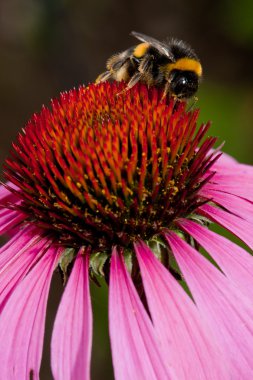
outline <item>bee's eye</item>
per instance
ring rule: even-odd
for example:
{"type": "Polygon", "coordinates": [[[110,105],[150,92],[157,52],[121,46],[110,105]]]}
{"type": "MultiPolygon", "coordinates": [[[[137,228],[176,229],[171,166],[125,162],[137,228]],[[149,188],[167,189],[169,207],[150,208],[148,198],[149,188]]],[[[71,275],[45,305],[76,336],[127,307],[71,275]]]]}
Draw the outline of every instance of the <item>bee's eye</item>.
{"type": "Polygon", "coordinates": [[[196,92],[198,88],[198,75],[191,71],[189,71],[173,70],[170,75],[170,89],[172,94],[177,96],[179,98],[188,98],[194,95],[196,92]]]}

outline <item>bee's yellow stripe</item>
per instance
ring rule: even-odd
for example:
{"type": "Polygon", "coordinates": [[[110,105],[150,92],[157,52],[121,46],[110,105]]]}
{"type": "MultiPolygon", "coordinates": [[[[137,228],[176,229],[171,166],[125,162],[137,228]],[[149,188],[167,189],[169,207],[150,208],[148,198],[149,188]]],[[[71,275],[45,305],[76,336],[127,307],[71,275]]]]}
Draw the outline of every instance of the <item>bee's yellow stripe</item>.
{"type": "Polygon", "coordinates": [[[199,61],[189,58],[180,58],[182,59],[178,59],[175,63],[171,63],[165,66],[170,71],[175,69],[185,71],[192,71],[197,74],[198,78],[202,76],[202,67],[199,61]]]}
{"type": "Polygon", "coordinates": [[[150,45],[147,43],[140,43],[142,44],[138,44],[135,48],[133,52],[133,54],[136,58],[140,58],[144,56],[146,52],[150,45]]]}

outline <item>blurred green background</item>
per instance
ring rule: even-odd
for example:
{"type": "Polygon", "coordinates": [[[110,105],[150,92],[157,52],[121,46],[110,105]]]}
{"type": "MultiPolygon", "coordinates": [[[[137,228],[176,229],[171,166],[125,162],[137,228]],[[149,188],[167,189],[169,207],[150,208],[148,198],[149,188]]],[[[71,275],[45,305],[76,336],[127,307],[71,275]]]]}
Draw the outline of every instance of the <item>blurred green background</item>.
{"type": "MultiPolygon", "coordinates": [[[[189,42],[201,59],[204,70],[204,78],[198,95],[199,99],[197,106],[201,108],[200,121],[213,120],[211,133],[219,136],[220,142],[226,141],[224,150],[244,162],[253,164],[253,2],[249,0],[234,2],[227,0],[155,0],[92,0],[78,1],[56,0],[0,0],[0,105],[1,121],[0,160],[1,164],[8,153],[11,142],[33,112],[39,111],[42,104],[46,104],[61,91],[93,81],[104,68],[106,59],[115,52],[126,49],[137,42],[129,34],[132,29],[162,39],[173,36],[189,42]]],[[[107,290],[105,286],[100,289],[92,285],[92,299],[94,307],[94,337],[92,367],[92,379],[112,379],[111,359],[108,340],[107,313],[107,290]]],[[[61,293],[61,281],[56,273],[53,283],[48,310],[44,356],[41,374],[41,380],[50,380],[49,348],[52,323],[61,293]]]]}

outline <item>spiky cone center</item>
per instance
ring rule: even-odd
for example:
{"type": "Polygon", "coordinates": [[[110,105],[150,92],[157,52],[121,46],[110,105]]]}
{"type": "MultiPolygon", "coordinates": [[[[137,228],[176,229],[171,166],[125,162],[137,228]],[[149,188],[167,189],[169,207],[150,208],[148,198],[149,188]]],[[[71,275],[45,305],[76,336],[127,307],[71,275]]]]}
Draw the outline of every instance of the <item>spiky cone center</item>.
{"type": "Polygon", "coordinates": [[[210,150],[217,139],[209,137],[202,141],[209,125],[202,125],[198,130],[196,123],[199,111],[186,112],[184,103],[177,103],[173,100],[162,98],[162,92],[156,88],[147,89],[144,85],[140,85],[126,92],[122,92],[124,85],[104,83],[62,93],[59,99],[52,101],[51,109],[44,107],[39,114],[35,114],[19,135],[5,166],[6,179],[18,186],[16,193],[22,202],[17,206],[26,216],[26,223],[33,223],[53,234],[60,244],[65,244],[72,247],[84,245],[90,246],[93,252],[111,252],[112,246],[130,247],[134,241],[140,238],[148,241],[161,233],[166,228],[172,228],[177,217],[185,217],[193,212],[202,201],[198,193],[206,178],[205,174],[212,163],[213,157],[210,150]]]}

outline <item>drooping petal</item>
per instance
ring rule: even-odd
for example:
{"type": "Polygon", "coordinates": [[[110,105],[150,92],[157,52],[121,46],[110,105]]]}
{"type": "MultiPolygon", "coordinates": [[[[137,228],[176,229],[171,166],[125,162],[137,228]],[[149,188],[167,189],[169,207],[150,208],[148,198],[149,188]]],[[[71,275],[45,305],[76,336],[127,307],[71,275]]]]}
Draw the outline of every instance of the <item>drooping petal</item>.
{"type": "Polygon", "coordinates": [[[206,187],[212,189],[221,191],[236,195],[249,200],[253,202],[253,172],[252,168],[245,168],[246,165],[242,165],[236,164],[238,165],[233,165],[220,168],[219,169],[212,178],[211,181],[204,186],[203,189],[206,187]],[[236,172],[236,178],[234,177],[236,172]]]}
{"type": "Polygon", "coordinates": [[[198,208],[198,212],[199,212],[210,219],[213,220],[221,226],[229,230],[240,239],[246,243],[253,250],[253,244],[252,223],[249,222],[237,216],[225,211],[221,209],[208,204],[206,204],[198,208]]]}
{"type": "Polygon", "coordinates": [[[200,191],[200,195],[204,196],[210,199],[214,202],[222,206],[228,210],[230,212],[240,217],[249,221],[249,222],[253,222],[253,204],[250,202],[240,197],[236,196],[232,194],[226,193],[206,187],[200,191]]]}
{"type": "MultiPolygon", "coordinates": [[[[0,234],[2,234],[6,232],[17,225],[19,223],[25,219],[25,215],[21,212],[17,210],[14,210],[8,209],[8,205],[11,204],[16,204],[20,203],[20,200],[4,186],[0,184],[0,234]]],[[[14,189],[16,189],[15,185],[14,184],[14,189]]]]}
{"type": "Polygon", "coordinates": [[[225,167],[238,164],[238,163],[235,158],[224,152],[223,152],[219,159],[214,163],[213,167],[216,169],[221,167],[223,168],[225,165],[225,167]]]}
{"type": "Polygon", "coordinates": [[[208,337],[198,311],[194,303],[165,267],[157,260],[152,252],[143,242],[135,244],[135,248],[142,275],[145,291],[153,323],[161,341],[167,353],[168,360],[175,365],[176,379],[187,379],[201,380],[206,379],[224,379],[228,378],[226,374],[222,355],[211,336],[208,337]]]}
{"type": "Polygon", "coordinates": [[[211,190],[223,192],[235,195],[244,198],[253,202],[253,166],[239,163],[230,156],[224,153],[223,153],[219,159],[215,162],[211,169],[215,174],[210,181],[203,187],[203,191],[207,190],[211,190]]]}
{"type": "Polygon", "coordinates": [[[174,233],[170,232],[166,236],[181,270],[188,285],[198,308],[204,320],[208,323],[213,335],[219,340],[224,356],[228,355],[226,361],[230,368],[230,379],[251,379],[253,375],[253,304],[227,277],[197,251],[180,238],[174,233]]]}
{"type": "Polygon", "coordinates": [[[27,248],[35,244],[40,240],[42,235],[38,229],[30,226],[28,226],[23,229],[19,231],[4,245],[0,249],[0,271],[2,271],[5,265],[9,265],[12,260],[14,260],[16,255],[20,255],[25,252],[27,248]]]}
{"type": "Polygon", "coordinates": [[[25,216],[19,211],[13,210],[9,210],[5,209],[0,211],[0,234],[2,234],[8,231],[19,224],[21,222],[25,219],[25,216]]]}
{"type": "Polygon", "coordinates": [[[233,174],[235,173],[239,175],[239,176],[244,175],[253,175],[253,169],[252,165],[251,165],[240,163],[233,157],[223,152],[219,159],[218,159],[211,168],[218,172],[224,174],[222,173],[229,174],[227,173],[233,174]]]}
{"type": "Polygon", "coordinates": [[[45,323],[46,306],[51,279],[53,271],[57,262],[60,250],[50,246],[47,252],[29,273],[14,291],[11,297],[2,312],[0,323],[0,355],[1,359],[0,376],[1,379],[15,380],[30,380],[28,379],[38,380],[42,351],[45,323]]]}
{"type": "Polygon", "coordinates": [[[129,275],[126,270],[125,266],[122,259],[114,248],[111,262],[110,273],[109,300],[109,319],[110,335],[115,376],[116,380],[138,380],[142,379],[149,380],[166,380],[171,378],[175,379],[172,368],[167,368],[167,359],[161,351],[151,322],[140,300],[129,275]]]}
{"type": "MultiPolygon", "coordinates": [[[[19,200],[18,197],[7,189],[6,186],[2,185],[0,185],[0,205],[5,204],[8,202],[15,203],[19,200]]],[[[19,189],[13,184],[14,183],[7,182],[7,186],[8,186],[11,185],[11,187],[15,190],[19,189]]]]}
{"type": "MultiPolygon", "coordinates": [[[[35,235],[37,239],[34,238],[29,240],[19,251],[13,252],[13,256],[9,258],[8,262],[0,268],[0,313],[8,300],[14,290],[29,271],[33,265],[44,253],[47,249],[51,243],[48,239],[39,237],[35,235]]],[[[34,228],[29,228],[30,230],[34,230],[34,228]]]]}
{"type": "Polygon", "coordinates": [[[92,316],[90,295],[89,288],[89,278],[88,274],[89,266],[89,260],[88,251],[85,252],[84,249],[80,249],[61,301],[54,324],[51,347],[51,354],[52,370],[55,380],[88,380],[90,377],[90,366],[92,339],[92,316]]]}
{"type": "Polygon", "coordinates": [[[181,227],[193,237],[213,258],[221,269],[226,275],[228,277],[235,282],[239,289],[243,291],[245,295],[253,299],[253,257],[247,252],[236,244],[225,238],[190,220],[183,219],[177,222],[181,227]]]}

